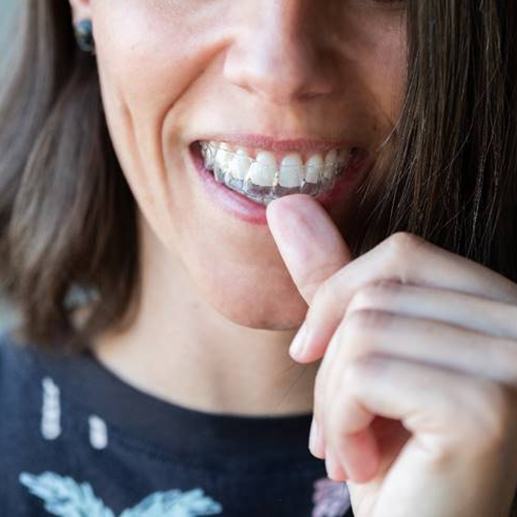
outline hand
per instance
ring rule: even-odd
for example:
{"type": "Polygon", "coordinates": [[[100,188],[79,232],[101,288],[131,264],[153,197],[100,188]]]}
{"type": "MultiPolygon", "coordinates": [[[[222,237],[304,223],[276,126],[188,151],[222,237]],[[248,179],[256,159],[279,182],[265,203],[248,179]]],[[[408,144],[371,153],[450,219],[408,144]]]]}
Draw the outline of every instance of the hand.
{"type": "Polygon", "coordinates": [[[396,233],[357,259],[352,261],[349,249],[324,209],[308,195],[291,195],[270,203],[267,210],[269,227],[296,286],[310,308],[293,344],[303,345],[303,351],[290,350],[293,359],[306,364],[323,358],[316,377],[314,393],[314,417],[311,432],[311,453],[325,461],[330,479],[347,481],[356,517],[411,516],[428,517],[508,517],[517,482],[517,286],[506,278],[474,262],[454,254],[407,233],[396,233]]]}

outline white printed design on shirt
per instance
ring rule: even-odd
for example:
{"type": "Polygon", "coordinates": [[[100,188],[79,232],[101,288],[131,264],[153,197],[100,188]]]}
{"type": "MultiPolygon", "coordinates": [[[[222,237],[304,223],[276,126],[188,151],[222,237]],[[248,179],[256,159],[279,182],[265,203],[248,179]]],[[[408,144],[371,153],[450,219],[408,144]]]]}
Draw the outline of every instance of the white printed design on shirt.
{"type": "Polygon", "coordinates": [[[95,415],[90,415],[88,420],[89,422],[89,437],[91,446],[96,449],[103,449],[107,447],[108,443],[108,437],[107,426],[105,421],[99,417],[95,415]]]}
{"type": "Polygon", "coordinates": [[[42,379],[42,397],[41,420],[41,432],[43,437],[47,440],[53,440],[59,437],[61,433],[61,428],[60,419],[61,415],[60,398],[60,389],[49,376],[42,379]]]}
{"type": "MultiPolygon", "coordinates": [[[[70,477],[65,477],[48,471],[38,475],[22,472],[19,477],[20,483],[27,487],[30,493],[45,501],[45,509],[50,514],[63,517],[68,517],[72,515],[86,515],[90,517],[115,517],[113,511],[104,504],[102,500],[96,497],[89,483],[78,483],[70,477]]],[[[191,517],[220,514],[222,510],[222,505],[203,493],[202,489],[198,488],[185,492],[176,489],[163,492],[156,492],[148,496],[135,506],[122,512],[119,517],[191,517]]]]}
{"type": "Polygon", "coordinates": [[[314,507],[312,513],[312,517],[343,517],[350,508],[351,504],[348,488],[346,482],[341,482],[335,481],[327,477],[316,480],[313,485],[314,487],[313,499],[314,507]]]}

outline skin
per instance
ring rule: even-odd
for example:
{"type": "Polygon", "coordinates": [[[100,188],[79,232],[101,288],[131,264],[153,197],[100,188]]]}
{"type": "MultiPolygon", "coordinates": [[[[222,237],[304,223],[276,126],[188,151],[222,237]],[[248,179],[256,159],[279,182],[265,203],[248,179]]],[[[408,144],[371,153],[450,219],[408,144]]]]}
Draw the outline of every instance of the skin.
{"type": "Polygon", "coordinates": [[[492,516],[508,517],[517,482],[517,285],[486,267],[442,249],[414,235],[400,231],[360,257],[351,261],[349,250],[331,219],[316,201],[302,194],[272,202],[268,208],[269,225],[290,272],[310,307],[304,323],[290,349],[293,359],[307,364],[324,357],[316,377],[310,449],[315,456],[325,460],[330,478],[347,482],[356,516],[492,516]],[[310,265],[301,258],[311,257],[310,265]]]}
{"type": "Polygon", "coordinates": [[[225,214],[203,195],[187,155],[187,145],[212,131],[262,133],[278,138],[347,138],[372,151],[387,137],[399,113],[404,86],[405,40],[403,13],[398,3],[358,0],[318,2],[306,0],[185,2],[181,0],[71,0],[75,19],[92,18],[103,99],[110,131],[120,162],[139,206],[143,295],[134,324],[125,332],[108,332],[94,342],[98,358],[123,378],[151,394],[201,410],[247,414],[290,414],[315,411],[310,450],[316,457],[325,458],[330,478],[349,481],[356,516],[506,516],[517,480],[515,392],[517,380],[517,286],[496,273],[407,234],[397,234],[353,261],[346,241],[347,221],[354,206],[353,195],[329,215],[308,196],[296,195],[273,202],[268,209],[268,226],[256,227],[225,214]],[[286,353],[294,332],[305,319],[308,332],[303,354],[286,353]]]}
{"type": "MultiPolygon", "coordinates": [[[[247,414],[291,414],[312,412],[314,380],[318,365],[298,365],[288,354],[288,347],[308,308],[295,286],[267,226],[252,225],[228,215],[204,195],[188,155],[188,145],[214,131],[259,133],[278,138],[346,138],[371,151],[387,137],[399,112],[405,57],[402,11],[377,2],[358,0],[328,2],[323,9],[316,1],[269,1],[265,10],[261,2],[157,0],[75,0],[71,2],[75,21],[88,17],[92,20],[103,102],[113,143],[139,208],[143,293],[136,320],[126,332],[110,331],[93,342],[99,359],[122,377],[150,393],[201,410],[247,414]]],[[[347,199],[332,217],[344,228],[354,199],[347,199]]]]}

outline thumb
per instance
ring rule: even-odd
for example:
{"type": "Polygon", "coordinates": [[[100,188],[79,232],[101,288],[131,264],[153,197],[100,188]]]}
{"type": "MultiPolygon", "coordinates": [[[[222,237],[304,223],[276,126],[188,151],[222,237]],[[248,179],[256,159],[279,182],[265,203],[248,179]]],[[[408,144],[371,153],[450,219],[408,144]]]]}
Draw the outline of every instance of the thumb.
{"type": "Polygon", "coordinates": [[[315,292],[325,280],[351,261],[351,253],[343,238],[331,218],[325,210],[313,197],[303,194],[294,194],[274,200],[267,207],[266,215],[269,227],[280,253],[297,288],[309,306],[315,292]]]}

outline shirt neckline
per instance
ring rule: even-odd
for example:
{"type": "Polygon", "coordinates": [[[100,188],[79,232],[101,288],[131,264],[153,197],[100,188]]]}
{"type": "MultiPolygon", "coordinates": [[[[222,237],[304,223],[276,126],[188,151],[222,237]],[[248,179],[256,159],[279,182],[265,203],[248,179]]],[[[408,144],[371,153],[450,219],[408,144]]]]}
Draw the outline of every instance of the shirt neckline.
{"type": "Polygon", "coordinates": [[[148,393],[124,380],[102,363],[89,349],[76,354],[46,353],[34,347],[41,359],[46,363],[49,371],[54,370],[64,399],[72,400],[86,411],[101,418],[132,436],[175,456],[206,458],[211,456],[226,457],[247,455],[250,460],[254,457],[259,457],[263,460],[265,456],[285,459],[286,455],[295,459],[319,463],[323,461],[313,457],[308,449],[308,442],[312,412],[293,415],[261,416],[213,413],[184,406],[148,393]]]}

